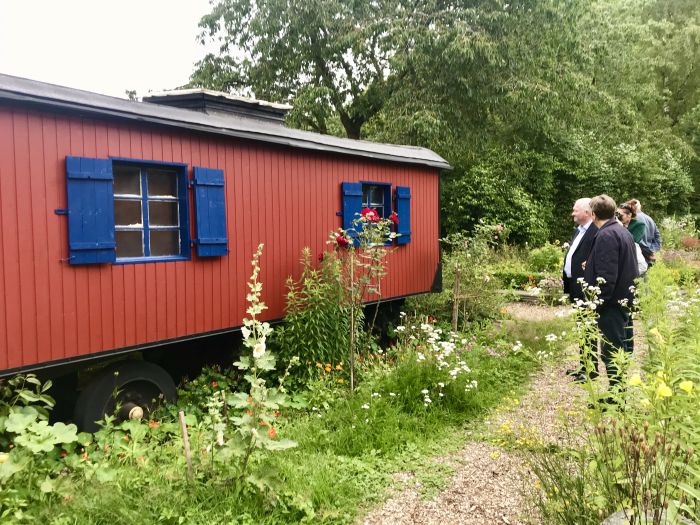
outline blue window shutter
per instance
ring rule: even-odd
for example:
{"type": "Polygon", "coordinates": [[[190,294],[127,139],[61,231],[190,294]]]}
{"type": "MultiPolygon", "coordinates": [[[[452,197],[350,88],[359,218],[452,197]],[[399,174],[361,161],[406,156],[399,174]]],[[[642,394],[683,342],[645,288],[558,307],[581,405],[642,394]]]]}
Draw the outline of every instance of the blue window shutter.
{"type": "Polygon", "coordinates": [[[66,160],[69,255],[69,264],[93,264],[114,262],[116,258],[116,247],[114,229],[114,204],[112,162],[108,159],[85,158],[68,156],[66,160]]]}
{"type": "Polygon", "coordinates": [[[357,233],[354,229],[353,221],[357,219],[362,209],[362,183],[342,182],[342,206],[343,228],[354,240],[355,245],[359,245],[359,241],[357,233]]]}
{"type": "Polygon", "coordinates": [[[397,186],[395,194],[396,198],[396,211],[398,215],[399,221],[397,232],[399,235],[396,240],[399,245],[410,243],[411,237],[410,195],[410,187],[405,187],[397,186]]]}
{"type": "Polygon", "coordinates": [[[196,238],[197,252],[200,257],[219,256],[228,255],[227,225],[226,220],[224,177],[224,170],[198,167],[194,167],[194,177],[193,184],[195,192],[194,196],[196,215],[196,238]]]}

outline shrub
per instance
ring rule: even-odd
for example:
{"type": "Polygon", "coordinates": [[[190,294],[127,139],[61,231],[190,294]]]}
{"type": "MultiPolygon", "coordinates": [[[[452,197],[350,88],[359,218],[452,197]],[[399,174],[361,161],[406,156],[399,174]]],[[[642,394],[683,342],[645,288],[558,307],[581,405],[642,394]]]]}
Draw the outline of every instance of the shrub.
{"type": "Polygon", "coordinates": [[[503,249],[508,233],[501,225],[490,225],[480,224],[471,238],[461,234],[453,234],[442,240],[446,249],[443,258],[443,289],[442,293],[412,298],[407,301],[406,310],[420,314],[433,316],[450,320],[454,303],[455,279],[459,274],[459,309],[460,317],[464,322],[497,317],[505,299],[498,291],[501,285],[487,265],[492,262],[498,251],[503,249]]]}
{"type": "Polygon", "coordinates": [[[658,225],[664,249],[685,249],[683,240],[689,238],[696,239],[698,235],[695,225],[695,219],[690,215],[675,217],[665,217],[658,225]]]}
{"type": "Polygon", "coordinates": [[[274,343],[278,350],[278,355],[282,363],[289,364],[296,355],[299,359],[299,364],[291,369],[290,382],[300,385],[318,377],[317,363],[323,365],[330,363],[334,367],[347,361],[350,330],[349,309],[345,296],[346,292],[343,284],[341,262],[332,252],[325,252],[318,268],[313,267],[310,252],[307,247],[302,254],[302,274],[298,281],[288,278],[287,311],[284,324],[275,332],[274,343]]]}
{"type": "Polygon", "coordinates": [[[552,272],[560,269],[563,265],[562,248],[556,244],[546,243],[544,245],[531,251],[528,256],[528,261],[532,270],[539,272],[552,272]]]}

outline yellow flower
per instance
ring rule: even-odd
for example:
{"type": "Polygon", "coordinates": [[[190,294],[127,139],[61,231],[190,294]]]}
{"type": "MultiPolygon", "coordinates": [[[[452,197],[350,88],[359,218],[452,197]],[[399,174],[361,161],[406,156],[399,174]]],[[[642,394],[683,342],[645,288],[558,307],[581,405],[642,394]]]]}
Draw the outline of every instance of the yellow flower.
{"type": "Polygon", "coordinates": [[[338,383],[340,384],[344,384],[344,382],[345,382],[343,378],[339,378],[341,379],[338,379],[338,383]]]}
{"type": "Polygon", "coordinates": [[[323,365],[319,362],[317,362],[316,365],[317,368],[323,368],[323,365]]]}
{"type": "Polygon", "coordinates": [[[694,386],[692,381],[684,381],[679,384],[679,388],[688,394],[692,393],[693,386],[694,386]]]}
{"type": "Polygon", "coordinates": [[[500,456],[500,452],[496,452],[498,451],[491,453],[490,456],[492,459],[496,459],[500,456]]]}
{"type": "Polygon", "coordinates": [[[668,387],[663,381],[658,387],[656,391],[656,393],[657,397],[661,397],[662,398],[667,397],[671,397],[673,393],[670,387],[668,387]]]}
{"type": "Polygon", "coordinates": [[[651,329],[650,329],[648,333],[654,340],[658,345],[660,345],[664,344],[664,338],[656,327],[655,327],[651,329]]]}
{"type": "Polygon", "coordinates": [[[341,369],[342,371],[342,367],[341,364],[337,364],[335,368],[335,369],[340,371],[341,369]]]}
{"type": "Polygon", "coordinates": [[[3,452],[1,453],[0,454],[0,464],[5,463],[9,458],[9,454],[4,452],[3,452]]]}
{"type": "Polygon", "coordinates": [[[628,383],[632,386],[637,386],[642,384],[642,382],[641,377],[639,373],[634,373],[630,378],[628,383]]]}

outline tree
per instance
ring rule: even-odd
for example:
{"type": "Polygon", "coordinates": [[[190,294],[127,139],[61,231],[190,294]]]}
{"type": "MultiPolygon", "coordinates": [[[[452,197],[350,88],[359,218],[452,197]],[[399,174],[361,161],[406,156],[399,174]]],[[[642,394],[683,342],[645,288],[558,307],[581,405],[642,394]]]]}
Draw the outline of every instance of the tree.
{"type": "Polygon", "coordinates": [[[455,170],[443,176],[443,233],[473,229],[480,220],[507,223],[513,240],[535,242],[569,235],[569,209],[576,198],[607,192],[619,201],[637,196],[654,215],[687,212],[693,195],[693,179],[700,184],[700,43],[700,4],[692,0],[423,0],[289,0],[218,0],[211,14],[202,19],[203,36],[221,39],[221,54],[203,59],[192,78],[194,84],[219,89],[251,90],[258,96],[292,102],[289,125],[320,132],[432,148],[450,162],[455,170]]]}
{"type": "Polygon", "coordinates": [[[216,38],[221,44],[219,56],[209,54],[200,62],[191,78],[191,85],[227,91],[244,91],[249,88],[258,97],[273,100],[294,101],[294,108],[290,117],[298,126],[323,133],[339,130],[332,123],[334,116],[338,118],[346,135],[351,138],[360,138],[363,125],[379,111],[401,78],[392,71],[390,61],[399,51],[393,21],[403,10],[400,0],[359,0],[350,2],[340,0],[218,0],[210,14],[202,18],[203,38],[216,38]]]}

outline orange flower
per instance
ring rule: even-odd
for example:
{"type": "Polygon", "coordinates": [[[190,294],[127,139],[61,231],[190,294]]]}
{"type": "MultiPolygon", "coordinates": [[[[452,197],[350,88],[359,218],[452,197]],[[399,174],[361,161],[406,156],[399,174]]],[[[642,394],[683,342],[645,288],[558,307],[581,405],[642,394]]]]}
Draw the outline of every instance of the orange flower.
{"type": "Polygon", "coordinates": [[[271,426],[269,430],[268,431],[268,435],[270,438],[271,439],[275,439],[277,432],[274,426],[271,426]]]}
{"type": "Polygon", "coordinates": [[[267,421],[260,420],[259,422],[259,426],[264,427],[270,426],[269,425],[269,423],[265,422],[267,421]]]}
{"type": "Polygon", "coordinates": [[[154,429],[152,428],[156,428],[160,426],[160,422],[154,421],[155,420],[150,420],[148,424],[149,428],[154,429]]]}
{"type": "Polygon", "coordinates": [[[253,415],[253,411],[249,409],[250,410],[246,410],[246,413],[247,415],[252,417],[253,415]]]}
{"type": "Polygon", "coordinates": [[[215,380],[214,379],[211,383],[211,387],[214,388],[218,388],[219,386],[218,382],[215,380]]]}
{"type": "Polygon", "coordinates": [[[277,410],[273,412],[273,416],[276,417],[277,417],[281,416],[281,412],[278,410],[277,410]]]}

